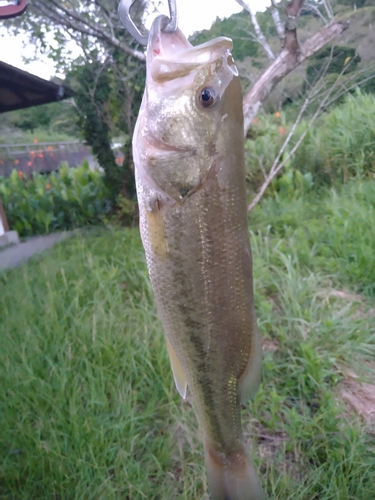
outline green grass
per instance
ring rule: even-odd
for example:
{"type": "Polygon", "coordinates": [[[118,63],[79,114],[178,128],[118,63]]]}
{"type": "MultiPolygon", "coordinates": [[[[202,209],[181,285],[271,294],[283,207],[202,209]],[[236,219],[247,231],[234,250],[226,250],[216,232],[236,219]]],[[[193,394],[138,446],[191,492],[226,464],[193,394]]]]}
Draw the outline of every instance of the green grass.
{"type": "MultiPolygon", "coordinates": [[[[0,274],[0,498],[5,500],[126,499],[207,499],[200,437],[190,401],[182,402],[174,387],[160,324],[157,320],[138,230],[105,230],[67,240],[25,266],[0,274]]],[[[368,500],[374,497],[375,471],[375,432],[345,406],[339,395],[340,384],[348,367],[370,381],[375,361],[375,319],[367,311],[374,306],[374,258],[369,249],[374,248],[373,213],[374,188],[371,183],[356,182],[341,192],[294,200],[265,200],[251,217],[256,297],[259,325],[265,343],[263,384],[254,400],[243,410],[245,435],[269,498],[302,500],[368,500]],[[335,290],[362,293],[354,302],[348,292],[337,296],[335,290]]]]}
{"type": "MultiPolygon", "coordinates": [[[[312,174],[316,183],[334,185],[340,180],[345,183],[352,177],[364,175],[373,175],[375,170],[375,95],[362,93],[358,88],[354,95],[348,94],[341,103],[320,116],[314,126],[309,130],[305,139],[297,151],[292,160],[293,167],[312,174]]],[[[299,128],[301,132],[307,125],[308,120],[303,122],[299,128]]]]}

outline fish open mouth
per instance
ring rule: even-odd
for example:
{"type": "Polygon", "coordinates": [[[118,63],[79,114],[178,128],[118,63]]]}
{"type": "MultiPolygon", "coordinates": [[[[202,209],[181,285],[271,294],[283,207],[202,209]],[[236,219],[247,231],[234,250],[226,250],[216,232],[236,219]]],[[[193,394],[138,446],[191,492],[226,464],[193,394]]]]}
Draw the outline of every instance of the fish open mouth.
{"type": "Polygon", "coordinates": [[[179,29],[170,34],[162,31],[168,18],[164,16],[159,16],[154,21],[150,31],[147,53],[147,61],[153,80],[162,81],[182,77],[187,75],[193,70],[216,60],[225,53],[231,50],[233,45],[231,40],[226,37],[219,37],[197,46],[194,46],[190,43],[179,29]]]}

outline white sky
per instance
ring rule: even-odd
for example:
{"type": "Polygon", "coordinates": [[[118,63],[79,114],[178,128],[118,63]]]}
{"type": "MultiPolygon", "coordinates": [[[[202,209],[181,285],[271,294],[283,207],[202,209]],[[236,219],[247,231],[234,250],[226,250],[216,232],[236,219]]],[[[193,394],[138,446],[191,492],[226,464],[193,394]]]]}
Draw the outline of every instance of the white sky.
{"type": "MultiPolygon", "coordinates": [[[[179,20],[179,27],[187,36],[196,31],[210,28],[217,16],[221,18],[227,17],[236,12],[243,10],[235,0],[177,0],[177,4],[179,20]]],[[[5,30],[1,28],[1,21],[0,24],[0,60],[46,79],[49,79],[57,73],[51,60],[41,54],[36,55],[38,59],[26,65],[23,61],[23,57],[30,58],[34,58],[35,47],[25,46],[22,44],[28,40],[19,36],[15,37],[9,36],[5,30]]],[[[270,4],[270,0],[252,0],[253,3],[257,10],[263,10],[270,4]]],[[[161,13],[167,14],[167,10],[161,13]]],[[[167,7],[167,1],[165,0],[165,3],[167,7]]]]}

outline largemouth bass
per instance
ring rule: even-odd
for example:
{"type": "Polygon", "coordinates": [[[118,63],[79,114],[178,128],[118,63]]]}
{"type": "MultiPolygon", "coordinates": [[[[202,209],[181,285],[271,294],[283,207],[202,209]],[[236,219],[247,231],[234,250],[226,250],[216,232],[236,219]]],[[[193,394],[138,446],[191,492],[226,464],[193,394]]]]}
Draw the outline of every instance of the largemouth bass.
{"type": "Polygon", "coordinates": [[[184,399],[189,386],[203,437],[209,491],[213,500],[257,500],[263,497],[258,478],[244,445],[241,424],[240,403],[245,402],[258,390],[261,374],[261,348],[254,308],[251,253],[247,223],[244,159],[242,97],[238,73],[231,56],[232,41],[222,36],[194,48],[179,30],[172,34],[163,33],[162,28],[165,19],[162,15],[153,22],[148,45],[146,88],[133,139],[133,149],[140,216],[140,228],[150,277],[159,314],[166,333],[167,344],[176,386],[184,399]]]}

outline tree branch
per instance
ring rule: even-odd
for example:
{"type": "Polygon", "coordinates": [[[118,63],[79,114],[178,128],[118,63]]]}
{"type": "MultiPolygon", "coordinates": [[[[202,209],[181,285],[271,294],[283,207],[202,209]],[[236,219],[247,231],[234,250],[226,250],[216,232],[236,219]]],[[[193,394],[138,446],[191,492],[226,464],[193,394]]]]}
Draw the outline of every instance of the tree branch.
{"type": "Polygon", "coordinates": [[[243,0],[236,0],[239,5],[243,7],[247,12],[249,12],[256,36],[257,42],[262,46],[266,53],[270,61],[272,61],[276,58],[272,51],[260,27],[256,17],[256,13],[250,5],[251,2],[246,2],[243,0]]]}
{"type": "Polygon", "coordinates": [[[344,67],[334,83],[328,87],[328,90],[324,93],[323,91],[323,97],[319,104],[317,109],[309,121],[304,130],[290,151],[282,158],[287,147],[295,133],[296,129],[302,118],[308,106],[317,99],[321,95],[320,90],[325,87],[324,83],[306,98],[292,127],[288,135],[280,149],[274,161],[266,178],[259,191],[248,206],[248,211],[251,211],[259,202],[263,196],[266,190],[272,181],[295,153],[301,144],[314,123],[318,117],[327,107],[329,103],[329,99],[336,89],[339,87],[341,79],[347,69],[344,67]]]}
{"type": "Polygon", "coordinates": [[[283,48],[291,52],[295,52],[298,50],[297,27],[297,19],[304,3],[304,0],[291,0],[287,6],[285,10],[286,16],[285,31],[284,44],[283,48]]]}
{"type": "Polygon", "coordinates": [[[274,23],[276,30],[281,41],[284,41],[285,29],[283,22],[281,20],[278,8],[276,4],[276,0],[271,0],[271,13],[274,23]]]}
{"type": "Polygon", "coordinates": [[[349,27],[349,21],[335,22],[323,28],[309,39],[302,45],[292,51],[288,48],[291,44],[287,44],[279,55],[260,76],[253,86],[244,97],[243,101],[244,121],[245,134],[249,128],[253,119],[256,115],[265,100],[270,94],[280,80],[281,80],[295,68],[319,50],[349,27]]]}
{"type": "Polygon", "coordinates": [[[329,22],[323,15],[320,11],[318,7],[312,4],[307,4],[304,8],[305,12],[309,12],[310,11],[316,14],[322,21],[324,25],[328,24],[329,22]]]}
{"type": "Polygon", "coordinates": [[[323,0],[323,2],[322,2],[326,11],[327,15],[330,20],[333,20],[334,18],[334,16],[332,8],[329,0],[323,0]]]}
{"type": "Polygon", "coordinates": [[[33,6],[34,6],[52,20],[56,20],[56,13],[61,19],[61,25],[67,24],[67,19],[71,20],[71,24],[74,25],[74,29],[82,33],[88,34],[99,38],[111,45],[119,49],[125,53],[133,56],[140,60],[145,60],[145,55],[141,52],[130,47],[117,38],[112,33],[108,33],[99,23],[94,23],[92,22],[75,11],[69,10],[60,2],[57,3],[55,0],[50,0],[50,3],[56,8],[54,9],[49,8],[48,3],[41,0],[34,0],[33,6]],[[62,17],[61,11],[64,15],[62,17]]]}

